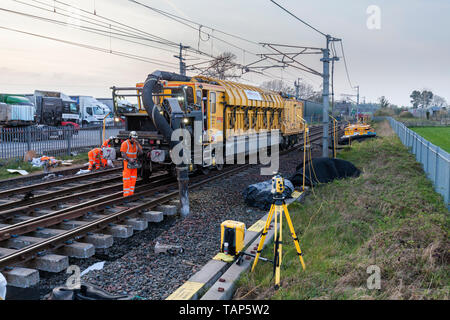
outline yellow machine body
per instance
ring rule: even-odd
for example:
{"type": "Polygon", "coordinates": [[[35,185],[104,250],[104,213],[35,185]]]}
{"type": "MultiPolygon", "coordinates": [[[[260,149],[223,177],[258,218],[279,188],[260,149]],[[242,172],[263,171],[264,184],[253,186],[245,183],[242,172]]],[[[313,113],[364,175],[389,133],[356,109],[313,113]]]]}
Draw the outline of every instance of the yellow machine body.
{"type": "Polygon", "coordinates": [[[359,124],[354,124],[348,125],[345,129],[344,135],[345,137],[359,135],[361,136],[369,134],[371,131],[371,127],[370,125],[358,123],[359,124]]]}
{"type": "MultiPolygon", "coordinates": [[[[302,134],[305,124],[297,119],[303,117],[304,109],[304,103],[295,99],[283,97],[280,93],[244,84],[202,76],[195,76],[190,82],[176,81],[163,81],[163,94],[176,94],[181,86],[187,86],[188,103],[198,109],[202,109],[206,116],[204,126],[206,131],[204,144],[210,144],[230,139],[236,136],[262,132],[267,132],[271,130],[279,130],[284,137],[302,134]]],[[[138,98],[139,112],[146,113],[140,96],[138,98]]],[[[138,83],[136,86],[138,94],[143,87],[143,83],[138,83]]]]}
{"type": "Polygon", "coordinates": [[[244,246],[245,228],[245,224],[241,222],[229,220],[227,220],[221,223],[221,243],[220,252],[233,256],[237,256],[243,250],[244,246]]]}

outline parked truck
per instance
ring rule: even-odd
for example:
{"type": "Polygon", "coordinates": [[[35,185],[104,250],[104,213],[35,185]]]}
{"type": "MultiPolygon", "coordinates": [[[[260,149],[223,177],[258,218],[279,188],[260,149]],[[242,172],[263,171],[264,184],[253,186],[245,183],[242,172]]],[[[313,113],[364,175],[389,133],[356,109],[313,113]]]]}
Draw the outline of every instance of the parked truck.
{"type": "Polygon", "coordinates": [[[113,113],[111,113],[107,105],[103,104],[92,96],[71,96],[69,97],[78,103],[80,110],[80,121],[83,126],[102,125],[105,118],[106,118],[106,124],[110,126],[113,122],[113,113]]]}
{"type": "Polygon", "coordinates": [[[71,99],[71,98],[63,93],[59,92],[46,91],[36,90],[34,94],[29,96],[29,99],[34,102],[36,109],[36,120],[38,124],[58,127],[61,126],[72,126],[78,129],[80,118],[80,109],[76,101],[71,99]]]}
{"type": "Polygon", "coordinates": [[[28,126],[33,124],[35,120],[35,107],[26,97],[22,95],[8,94],[0,94],[0,127],[13,127],[28,126]]]}

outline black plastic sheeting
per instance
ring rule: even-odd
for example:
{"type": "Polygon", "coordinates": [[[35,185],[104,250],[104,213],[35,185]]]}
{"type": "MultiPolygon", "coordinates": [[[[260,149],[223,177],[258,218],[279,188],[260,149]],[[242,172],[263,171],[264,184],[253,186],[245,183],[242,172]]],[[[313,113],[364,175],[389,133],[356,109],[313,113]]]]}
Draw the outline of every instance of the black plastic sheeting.
{"type": "MultiPolygon", "coordinates": [[[[319,183],[327,183],[337,179],[341,179],[349,177],[357,177],[360,175],[361,171],[350,162],[345,160],[329,158],[324,157],[322,158],[316,158],[311,161],[306,163],[305,178],[305,185],[309,186],[313,186],[319,183]]],[[[301,164],[296,168],[296,172],[290,179],[294,186],[302,186],[303,182],[303,164],[301,164]]]]}
{"type": "Polygon", "coordinates": [[[342,138],[339,139],[339,144],[342,145],[348,145],[350,141],[354,142],[358,142],[371,138],[375,138],[377,137],[376,134],[366,134],[364,135],[358,135],[350,137],[342,138]]]}
{"type": "MultiPolygon", "coordinates": [[[[263,210],[269,210],[271,206],[273,198],[273,194],[271,193],[272,187],[272,180],[268,180],[263,182],[250,185],[243,191],[243,195],[245,203],[249,206],[256,207],[263,210]]],[[[291,193],[295,190],[292,182],[285,178],[285,190],[283,194],[286,198],[291,198],[291,193]]]]}

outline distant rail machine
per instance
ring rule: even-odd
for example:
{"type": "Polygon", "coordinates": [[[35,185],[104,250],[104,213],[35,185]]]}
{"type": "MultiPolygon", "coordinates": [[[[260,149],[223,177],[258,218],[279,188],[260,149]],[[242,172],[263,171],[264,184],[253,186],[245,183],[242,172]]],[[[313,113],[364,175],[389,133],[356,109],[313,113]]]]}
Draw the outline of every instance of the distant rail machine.
{"type": "Polygon", "coordinates": [[[132,87],[111,87],[115,110],[117,110],[117,100],[126,97],[137,97],[139,113],[122,114],[126,121],[126,130],[120,132],[114,144],[115,149],[127,138],[130,131],[137,131],[144,153],[140,160],[142,164],[140,175],[146,180],[155,170],[166,170],[174,174],[176,170],[170,156],[170,151],[176,143],[171,141],[172,132],[179,128],[187,129],[191,135],[191,155],[189,172],[200,170],[205,174],[211,169],[222,170],[223,162],[217,161],[220,151],[222,159],[231,154],[237,155],[243,152],[247,155],[258,152],[262,148],[270,149],[271,145],[277,143],[276,139],[272,139],[274,132],[278,137],[278,142],[281,150],[289,148],[298,142],[304,129],[303,119],[304,103],[275,92],[244,84],[201,76],[190,77],[163,71],[156,71],[149,75],[145,82],[132,87]],[[202,153],[195,152],[194,143],[197,148],[201,147],[202,153]]]}
{"type": "Polygon", "coordinates": [[[350,124],[345,127],[344,134],[339,140],[339,144],[351,144],[351,141],[355,141],[362,140],[369,138],[376,137],[376,133],[369,124],[358,122],[355,124],[350,124]]]}

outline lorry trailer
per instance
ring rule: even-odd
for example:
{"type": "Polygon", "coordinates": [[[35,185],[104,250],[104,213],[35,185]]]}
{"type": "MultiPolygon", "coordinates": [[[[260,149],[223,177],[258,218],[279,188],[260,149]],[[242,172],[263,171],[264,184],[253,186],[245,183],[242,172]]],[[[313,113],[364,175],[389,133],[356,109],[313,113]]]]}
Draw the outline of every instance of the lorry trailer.
{"type": "Polygon", "coordinates": [[[32,125],[35,120],[35,107],[25,96],[21,95],[4,94],[0,94],[0,126],[5,127],[10,127],[25,126],[32,125]]]}

